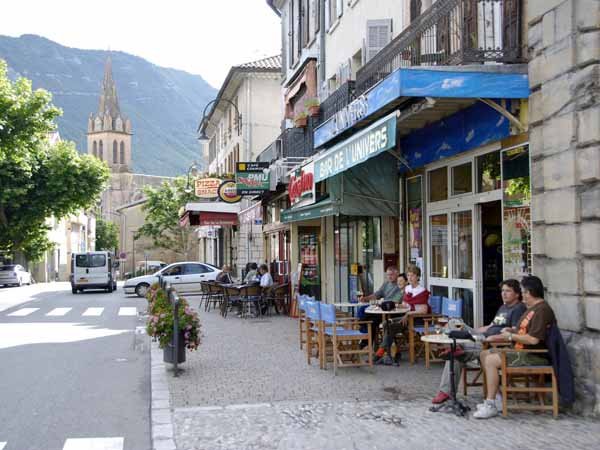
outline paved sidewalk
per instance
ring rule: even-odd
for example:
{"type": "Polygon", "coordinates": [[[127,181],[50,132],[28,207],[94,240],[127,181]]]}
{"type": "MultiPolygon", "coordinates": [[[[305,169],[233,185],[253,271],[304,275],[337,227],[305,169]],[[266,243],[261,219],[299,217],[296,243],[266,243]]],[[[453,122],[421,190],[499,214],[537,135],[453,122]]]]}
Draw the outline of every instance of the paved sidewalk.
{"type": "MultiPolygon", "coordinates": [[[[600,431],[600,423],[564,415],[554,421],[550,415],[519,414],[483,421],[459,418],[446,414],[428,412],[430,400],[437,391],[441,369],[438,365],[427,371],[422,362],[412,367],[404,360],[398,368],[377,366],[373,372],[366,368],[341,369],[335,377],[331,370],[320,370],[315,360],[311,366],[307,366],[305,352],[299,350],[297,324],[293,319],[276,316],[262,320],[243,320],[233,316],[223,319],[215,310],[207,314],[200,310],[204,336],[199,352],[187,352],[187,362],[181,366],[184,370],[177,379],[168,371],[167,378],[171,401],[174,435],[178,450],[311,449],[396,449],[400,448],[431,449],[530,449],[595,448],[600,431]]],[[[474,403],[482,399],[475,394],[470,400],[474,403]]],[[[191,298],[192,305],[198,301],[191,298]]]]}

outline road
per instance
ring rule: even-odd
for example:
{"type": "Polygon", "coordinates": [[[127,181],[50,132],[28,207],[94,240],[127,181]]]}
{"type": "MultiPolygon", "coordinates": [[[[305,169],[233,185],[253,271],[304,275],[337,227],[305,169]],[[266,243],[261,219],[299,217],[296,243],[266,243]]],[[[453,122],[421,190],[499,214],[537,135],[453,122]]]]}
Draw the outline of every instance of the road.
{"type": "Polygon", "coordinates": [[[150,450],[150,382],[149,339],[143,331],[144,320],[137,313],[145,310],[145,300],[134,297],[125,297],[121,288],[111,294],[96,291],[72,295],[69,283],[52,283],[0,289],[0,450],[150,450]]]}

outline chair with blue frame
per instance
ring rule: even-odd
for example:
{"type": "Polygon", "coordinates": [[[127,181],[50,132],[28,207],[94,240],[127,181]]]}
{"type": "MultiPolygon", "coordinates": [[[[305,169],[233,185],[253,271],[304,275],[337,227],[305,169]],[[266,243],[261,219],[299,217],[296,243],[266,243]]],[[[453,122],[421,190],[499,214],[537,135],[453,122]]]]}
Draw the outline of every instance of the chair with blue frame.
{"type": "Polygon", "coordinates": [[[341,320],[336,315],[336,307],[332,304],[321,304],[320,313],[320,359],[322,368],[326,368],[327,359],[326,350],[329,343],[331,344],[331,348],[334,372],[337,376],[337,367],[348,367],[373,366],[373,350],[371,336],[371,321],[341,320]],[[364,324],[368,327],[366,332],[360,332],[360,326],[364,324]],[[360,341],[365,341],[369,344],[362,349],[360,345],[360,341]],[[362,360],[363,355],[368,355],[368,361],[362,360]]]}
{"type": "Polygon", "coordinates": [[[442,308],[442,298],[438,296],[430,296],[428,302],[431,312],[429,313],[420,313],[412,312],[407,315],[408,319],[409,363],[412,365],[420,355],[424,353],[427,354],[426,346],[418,339],[416,339],[417,335],[423,335],[428,334],[433,323],[440,315],[442,308]]]}
{"type": "MultiPolygon", "coordinates": [[[[448,319],[458,319],[462,318],[462,310],[463,300],[461,299],[454,300],[446,297],[441,297],[441,317],[444,317],[448,319]]],[[[445,360],[439,357],[439,352],[440,348],[444,348],[448,346],[442,346],[425,342],[425,350],[426,368],[430,368],[430,363],[435,362],[444,362],[445,360]]],[[[430,334],[433,324],[429,323],[425,334],[430,334]]]]}
{"type": "Polygon", "coordinates": [[[314,357],[320,358],[319,349],[319,333],[321,318],[320,302],[313,300],[308,300],[304,302],[306,315],[305,322],[306,344],[307,363],[311,365],[311,359],[314,357]],[[314,356],[313,350],[316,350],[317,356],[314,356]]]}
{"type": "Polygon", "coordinates": [[[300,293],[297,297],[298,316],[299,332],[300,350],[302,350],[303,346],[306,342],[306,324],[305,326],[306,318],[306,307],[305,302],[308,300],[314,300],[314,298],[300,293]]]}

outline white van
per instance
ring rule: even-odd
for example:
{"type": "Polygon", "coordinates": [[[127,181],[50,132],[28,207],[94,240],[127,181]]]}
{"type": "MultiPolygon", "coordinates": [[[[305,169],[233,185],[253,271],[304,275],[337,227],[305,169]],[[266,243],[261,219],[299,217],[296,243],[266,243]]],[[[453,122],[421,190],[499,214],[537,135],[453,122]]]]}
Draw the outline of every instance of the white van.
{"type": "Polygon", "coordinates": [[[72,293],[75,294],[86,289],[104,289],[109,293],[116,290],[116,279],[114,275],[114,271],[113,258],[111,253],[106,251],[95,251],[97,252],[77,253],[73,253],[71,257],[71,279],[72,293]]]}

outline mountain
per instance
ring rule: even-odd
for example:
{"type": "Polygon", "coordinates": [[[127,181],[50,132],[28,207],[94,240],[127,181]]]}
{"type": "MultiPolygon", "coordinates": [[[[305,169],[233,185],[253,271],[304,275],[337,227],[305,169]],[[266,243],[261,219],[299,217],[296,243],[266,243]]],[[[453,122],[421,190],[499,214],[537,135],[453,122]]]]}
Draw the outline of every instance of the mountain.
{"type": "MultiPolygon", "coordinates": [[[[185,174],[192,161],[200,159],[200,146],[196,138],[196,131],[204,107],[218,92],[199,76],[174,69],[159,67],[141,58],[123,52],[111,51],[112,67],[122,112],[131,119],[134,134],[132,144],[133,171],[137,173],[171,176],[185,174]]],[[[63,139],[75,141],[80,152],[87,152],[86,132],[89,114],[98,110],[99,98],[105,63],[110,52],[69,48],[37,35],[24,35],[17,38],[0,36],[0,58],[6,60],[11,79],[21,76],[31,79],[34,88],[43,88],[53,93],[53,103],[63,109],[63,116],[58,119],[59,131],[63,139]]]]}

